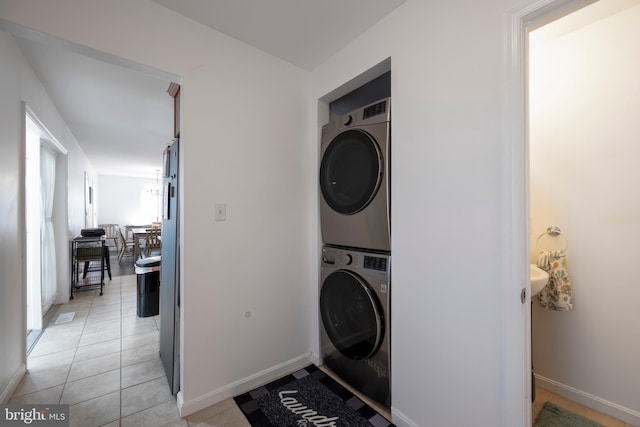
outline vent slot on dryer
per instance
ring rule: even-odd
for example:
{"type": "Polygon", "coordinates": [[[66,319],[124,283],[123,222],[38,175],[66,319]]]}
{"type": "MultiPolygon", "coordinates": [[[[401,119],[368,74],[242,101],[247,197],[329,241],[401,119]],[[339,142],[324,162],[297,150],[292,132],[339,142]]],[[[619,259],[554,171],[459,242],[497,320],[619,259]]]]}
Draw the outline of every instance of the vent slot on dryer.
{"type": "Polygon", "coordinates": [[[387,101],[383,101],[365,108],[363,111],[363,119],[366,119],[386,112],[386,107],[387,101]]]}

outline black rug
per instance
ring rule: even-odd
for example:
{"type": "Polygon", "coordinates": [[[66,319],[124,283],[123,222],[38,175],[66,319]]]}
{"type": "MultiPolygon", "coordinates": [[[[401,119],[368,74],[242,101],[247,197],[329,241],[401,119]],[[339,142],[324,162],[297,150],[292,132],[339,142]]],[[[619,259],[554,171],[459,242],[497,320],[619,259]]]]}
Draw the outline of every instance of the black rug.
{"type": "Polygon", "coordinates": [[[310,365],[305,368],[249,392],[233,398],[251,425],[255,427],[364,427],[389,427],[393,425],[369,406],[314,365],[310,365]]]}
{"type": "Polygon", "coordinates": [[[535,422],[534,427],[605,427],[605,426],[579,415],[566,410],[550,402],[546,402],[538,415],[535,422]]]}

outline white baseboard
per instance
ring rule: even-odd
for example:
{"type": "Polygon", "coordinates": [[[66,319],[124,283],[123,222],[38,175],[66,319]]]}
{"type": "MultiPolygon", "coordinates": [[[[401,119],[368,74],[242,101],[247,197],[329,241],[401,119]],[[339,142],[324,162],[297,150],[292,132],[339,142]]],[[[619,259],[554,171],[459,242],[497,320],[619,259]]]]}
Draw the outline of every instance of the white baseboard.
{"type": "Polygon", "coordinates": [[[635,426],[640,426],[640,412],[635,411],[618,404],[606,400],[542,376],[535,374],[536,385],[544,389],[555,393],[582,405],[600,412],[614,418],[618,419],[635,426]]]}
{"type": "Polygon", "coordinates": [[[178,392],[177,403],[181,418],[186,417],[207,407],[223,401],[231,397],[244,393],[304,367],[313,362],[310,352],[262,371],[255,374],[219,388],[203,395],[197,397],[188,401],[184,401],[184,397],[182,391],[178,392]]]}
{"type": "Polygon", "coordinates": [[[398,427],[420,427],[415,423],[409,418],[404,414],[398,410],[392,407],[391,410],[392,419],[392,423],[398,427]]]}
{"type": "Polygon", "coordinates": [[[23,362],[18,368],[12,377],[9,383],[0,396],[0,403],[6,404],[13,394],[17,388],[20,382],[24,376],[26,372],[26,366],[23,362]]]}
{"type": "Polygon", "coordinates": [[[310,357],[311,363],[312,363],[319,367],[320,366],[321,366],[323,361],[321,360],[320,356],[316,353],[311,353],[310,357]]]}

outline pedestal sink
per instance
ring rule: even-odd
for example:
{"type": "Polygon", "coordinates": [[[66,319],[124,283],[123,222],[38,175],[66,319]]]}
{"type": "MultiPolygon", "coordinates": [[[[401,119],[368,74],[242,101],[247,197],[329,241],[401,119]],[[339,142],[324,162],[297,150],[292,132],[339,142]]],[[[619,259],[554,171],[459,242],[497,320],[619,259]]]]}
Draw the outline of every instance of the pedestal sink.
{"type": "Polygon", "coordinates": [[[535,296],[538,293],[545,287],[549,280],[549,276],[547,272],[538,267],[534,264],[530,264],[530,287],[531,297],[535,296]]]}

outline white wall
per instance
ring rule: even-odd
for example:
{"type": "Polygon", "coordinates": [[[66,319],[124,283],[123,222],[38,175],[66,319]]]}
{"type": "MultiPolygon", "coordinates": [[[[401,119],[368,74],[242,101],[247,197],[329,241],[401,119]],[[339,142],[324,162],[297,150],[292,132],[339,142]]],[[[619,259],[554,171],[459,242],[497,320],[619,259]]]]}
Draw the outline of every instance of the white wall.
{"type": "Polygon", "coordinates": [[[162,221],[162,204],[160,204],[160,210],[158,215],[156,197],[147,193],[146,189],[150,186],[156,186],[156,179],[103,175],[99,175],[97,186],[97,212],[98,224],[119,224],[120,226],[150,224],[158,218],[162,221]]]}
{"type": "MultiPolygon", "coordinates": [[[[83,208],[84,204],[83,189],[84,171],[94,174],[92,168],[45,91],[19,50],[12,36],[0,30],[0,77],[0,147],[3,153],[0,157],[0,260],[0,346],[0,400],[10,397],[11,388],[16,386],[24,369],[26,344],[25,303],[23,268],[23,229],[24,225],[23,196],[24,186],[21,175],[24,163],[24,113],[22,101],[26,103],[54,136],[68,151],[68,173],[66,185],[68,193],[68,229],[57,235],[60,242],[78,233],[84,224],[83,208]]],[[[59,297],[55,302],[63,302],[68,282],[58,283],[59,297]]],[[[62,256],[67,256],[68,245],[63,245],[62,256]]]]}
{"type": "Polygon", "coordinates": [[[181,213],[182,224],[183,320],[183,395],[187,412],[211,401],[223,399],[273,376],[269,373],[302,365],[309,361],[310,283],[310,264],[309,253],[312,227],[310,212],[315,171],[309,160],[308,122],[309,98],[307,74],[297,68],[234,43],[232,53],[226,53],[226,41],[222,46],[215,44],[206,55],[207,64],[185,75],[182,90],[181,166],[184,202],[181,213]],[[226,203],[226,222],[214,221],[215,203],[226,203]]]}
{"type": "Polygon", "coordinates": [[[255,382],[271,378],[280,371],[303,365],[309,361],[311,304],[310,264],[312,201],[315,195],[315,164],[311,162],[309,135],[309,81],[307,72],[184,18],[149,0],[82,1],[64,0],[55,2],[37,1],[3,1],[0,16],[5,19],[150,66],[182,76],[181,181],[182,208],[181,253],[182,295],[181,393],[179,397],[183,415],[228,397],[255,382]],[[227,221],[214,223],[214,203],[227,203],[227,221]]]}
{"type": "MultiPolygon", "coordinates": [[[[634,425],[640,424],[640,342],[637,331],[640,326],[640,287],[637,280],[638,240],[640,233],[640,200],[637,189],[640,178],[638,163],[640,156],[638,112],[640,108],[640,58],[637,54],[637,42],[640,38],[640,6],[636,6],[563,35],[546,41],[534,33],[531,52],[531,226],[532,262],[537,258],[536,239],[550,225],[558,225],[569,239],[568,266],[575,294],[574,309],[569,312],[547,311],[534,303],[532,318],[534,364],[536,373],[559,384],[561,393],[577,393],[576,399],[610,413],[615,408],[635,414],[634,425]],[[601,408],[602,399],[613,404],[601,408]]],[[[545,237],[541,241],[543,249],[550,248],[553,241],[545,237]]]]}

